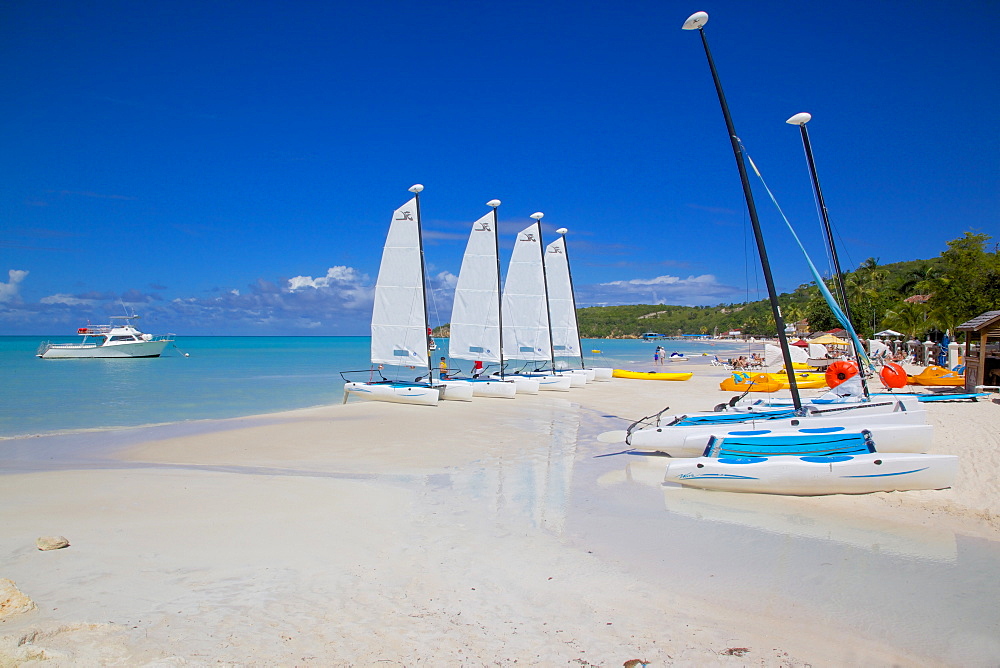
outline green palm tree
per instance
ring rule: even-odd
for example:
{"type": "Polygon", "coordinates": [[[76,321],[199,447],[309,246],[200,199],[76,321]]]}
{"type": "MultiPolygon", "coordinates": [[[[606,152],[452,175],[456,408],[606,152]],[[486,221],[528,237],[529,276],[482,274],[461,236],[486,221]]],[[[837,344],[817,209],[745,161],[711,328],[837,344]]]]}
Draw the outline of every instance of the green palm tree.
{"type": "Polygon", "coordinates": [[[883,327],[892,328],[908,336],[922,335],[928,328],[928,315],[926,305],[910,302],[902,302],[895,308],[888,311],[882,322],[883,327]]]}

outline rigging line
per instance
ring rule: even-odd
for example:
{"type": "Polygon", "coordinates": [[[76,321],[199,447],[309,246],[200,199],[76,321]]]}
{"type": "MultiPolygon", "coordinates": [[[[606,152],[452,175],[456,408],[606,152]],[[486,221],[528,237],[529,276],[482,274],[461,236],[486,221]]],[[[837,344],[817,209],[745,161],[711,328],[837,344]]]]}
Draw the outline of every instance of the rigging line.
{"type": "MultiPolygon", "coordinates": [[[[744,247],[744,283],[746,287],[743,309],[745,311],[751,302],[751,295],[756,298],[752,301],[760,301],[761,297],[760,280],[760,274],[756,268],[752,271],[753,281],[753,290],[751,290],[751,273],[749,257],[751,253],[750,248],[750,240],[749,233],[750,229],[748,215],[744,208],[743,217],[744,247]]],[[[747,356],[751,355],[753,346],[749,338],[745,338],[747,356]]],[[[746,329],[746,325],[742,325],[742,329],[746,329]]]]}
{"type": "MultiPolygon", "coordinates": [[[[822,230],[824,218],[828,221],[829,217],[823,215],[823,208],[820,204],[821,198],[817,189],[817,183],[811,180],[811,188],[814,195],[814,203],[820,223],[822,235],[825,237],[825,230],[822,230]]],[[[833,249],[824,245],[830,276],[836,276],[837,273],[833,259],[833,249]]],[[[829,222],[831,229],[835,232],[837,237],[841,242],[839,248],[846,253],[852,266],[856,266],[845,245],[842,237],[834,224],[829,222]]],[[[803,144],[803,150],[808,162],[810,156],[805,144],[803,144]]],[[[845,303],[844,307],[846,310],[847,306],[845,303]]]]}
{"type": "Polygon", "coordinates": [[[800,239],[775,198],[749,154],[743,145],[743,153],[764,187],[806,259],[807,263],[820,290],[836,318],[849,334],[856,348],[856,353],[859,361],[865,364],[869,369],[874,370],[874,366],[862,346],[852,325],[844,313],[837,304],[804,247],[800,239]]]}
{"type": "MultiPolygon", "coordinates": [[[[820,204],[821,198],[816,186],[816,182],[810,179],[811,190],[813,194],[813,201],[820,227],[821,237],[825,238],[824,220],[826,219],[823,209],[820,204]]],[[[831,277],[836,275],[835,264],[833,260],[833,249],[828,246],[828,244],[824,244],[824,253],[826,258],[828,273],[831,277]]],[[[803,150],[808,162],[810,156],[803,143],[803,150]]],[[[846,308],[846,304],[841,306],[846,308]]]]}

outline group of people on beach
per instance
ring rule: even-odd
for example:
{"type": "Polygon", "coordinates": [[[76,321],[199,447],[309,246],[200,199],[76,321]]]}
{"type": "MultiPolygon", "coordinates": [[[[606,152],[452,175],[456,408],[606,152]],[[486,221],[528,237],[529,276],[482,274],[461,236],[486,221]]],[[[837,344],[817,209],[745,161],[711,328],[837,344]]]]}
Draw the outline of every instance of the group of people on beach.
{"type": "Polygon", "coordinates": [[[742,356],[735,359],[729,359],[728,363],[732,368],[741,370],[745,369],[760,368],[764,367],[764,358],[757,353],[752,353],[749,358],[742,356]]]}
{"type": "MultiPolygon", "coordinates": [[[[452,371],[449,367],[445,356],[441,356],[439,363],[439,376],[440,380],[448,380],[452,371]]],[[[483,362],[475,359],[472,371],[472,378],[479,378],[484,370],[483,362]]]]}
{"type": "Polygon", "coordinates": [[[661,346],[657,346],[654,352],[654,365],[662,365],[664,362],[666,357],[666,353],[665,349],[661,346]]]}

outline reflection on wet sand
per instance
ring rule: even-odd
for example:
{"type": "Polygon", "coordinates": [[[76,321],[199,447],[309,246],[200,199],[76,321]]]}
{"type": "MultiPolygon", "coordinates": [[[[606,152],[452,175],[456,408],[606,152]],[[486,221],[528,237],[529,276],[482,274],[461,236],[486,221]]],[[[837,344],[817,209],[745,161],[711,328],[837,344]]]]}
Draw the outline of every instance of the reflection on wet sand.
{"type": "Polygon", "coordinates": [[[474,472],[467,476],[457,476],[454,482],[456,489],[486,502],[491,512],[501,518],[527,519],[532,527],[540,528],[557,535],[562,533],[570,500],[580,423],[580,416],[567,400],[555,403],[555,409],[520,418],[509,427],[520,428],[534,435],[541,435],[536,446],[511,454],[498,452],[478,461],[474,472]]]}
{"type": "Polygon", "coordinates": [[[812,499],[791,496],[747,494],[689,488],[663,483],[663,462],[650,457],[636,458],[629,457],[624,469],[607,473],[598,480],[598,484],[606,486],[628,482],[634,482],[662,488],[665,508],[670,513],[705,521],[735,524],[773,533],[842,543],[878,553],[892,554],[923,560],[954,562],[957,555],[955,532],[933,527],[912,525],[850,514],[826,507],[812,499]]]}

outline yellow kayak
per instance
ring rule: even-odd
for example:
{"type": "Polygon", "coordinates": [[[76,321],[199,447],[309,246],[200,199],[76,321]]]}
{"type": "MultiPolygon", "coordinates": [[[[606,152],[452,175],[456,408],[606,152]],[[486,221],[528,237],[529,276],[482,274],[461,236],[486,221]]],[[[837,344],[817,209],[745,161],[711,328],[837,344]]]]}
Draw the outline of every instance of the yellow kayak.
{"type": "MultiPolygon", "coordinates": [[[[825,387],[827,384],[826,378],[824,373],[814,372],[795,372],[796,384],[799,389],[812,389],[825,387]]],[[[782,372],[778,373],[773,373],[761,374],[778,383],[781,389],[788,389],[790,385],[786,374],[782,372]]]]}
{"type": "Polygon", "coordinates": [[[619,378],[682,381],[688,380],[693,376],[693,372],[642,372],[618,369],[614,369],[612,375],[619,378]]]}
{"type": "Polygon", "coordinates": [[[936,365],[932,365],[925,368],[919,375],[907,375],[909,384],[928,386],[951,386],[956,387],[965,385],[964,375],[936,365]]]}
{"type": "Polygon", "coordinates": [[[750,374],[737,372],[720,383],[720,389],[724,391],[731,392],[737,391],[740,392],[750,391],[759,392],[774,392],[781,389],[779,382],[767,377],[767,374],[759,373],[752,376],[750,374]]]}

